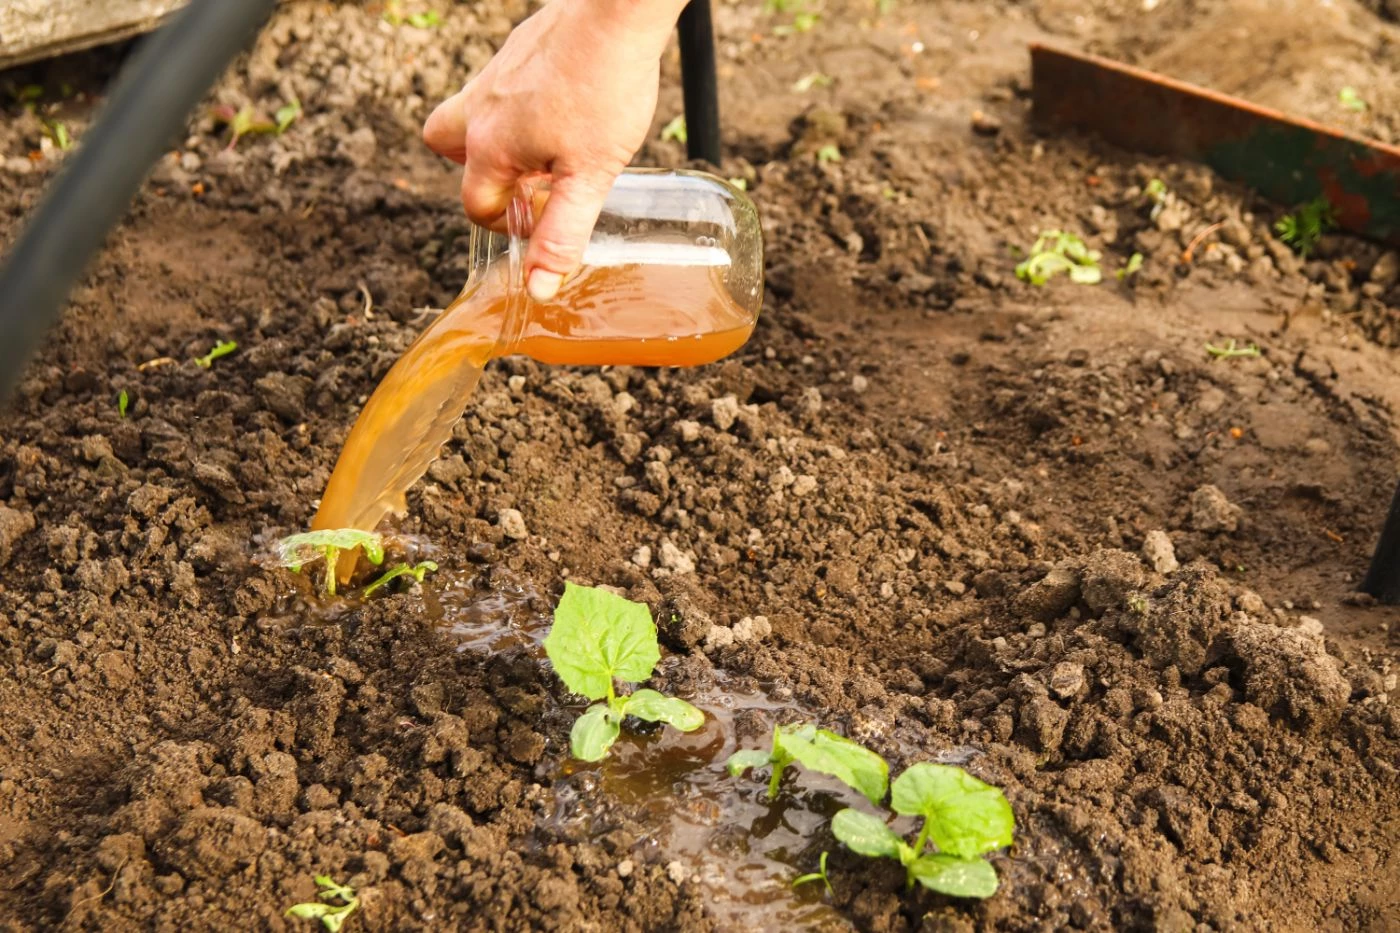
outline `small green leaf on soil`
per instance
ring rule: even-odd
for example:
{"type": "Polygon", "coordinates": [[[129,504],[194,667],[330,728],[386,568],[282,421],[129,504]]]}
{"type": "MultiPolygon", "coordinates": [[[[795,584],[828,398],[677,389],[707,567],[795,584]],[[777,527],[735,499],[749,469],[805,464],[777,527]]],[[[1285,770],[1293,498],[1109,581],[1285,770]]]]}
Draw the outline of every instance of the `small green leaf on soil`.
{"type": "Polygon", "coordinates": [[[902,851],[909,849],[906,843],[878,817],[848,808],[837,813],[832,821],[831,828],[834,836],[854,852],[867,857],[901,859],[902,851]]]}
{"type": "Polygon", "coordinates": [[[703,712],[691,704],[679,698],[668,697],[652,689],[640,689],[627,697],[624,708],[625,713],[649,722],[660,722],[668,724],[684,732],[691,732],[703,726],[705,717],[703,712]]]}
{"type": "Polygon", "coordinates": [[[1011,806],[1000,789],[979,780],[957,767],[920,762],[908,768],[894,780],[891,790],[891,807],[898,813],[908,816],[923,816],[928,822],[927,834],[942,853],[968,859],[1011,845],[1013,840],[1014,816],[1011,806]]]}
{"type": "Polygon", "coordinates": [[[876,804],[883,798],[888,784],[888,765],[880,756],[857,743],[831,732],[808,725],[792,728],[780,729],[775,740],[775,751],[785,754],[808,768],[836,777],[876,804]]]}
{"type": "Polygon", "coordinates": [[[571,691],[592,700],[609,697],[614,679],[637,684],[648,679],[660,657],[657,630],[648,607],[604,590],[568,584],[553,617],[553,624],[544,644],[550,663],[571,691]]]}
{"type": "Polygon", "coordinates": [[[997,892],[998,880],[994,867],[982,858],[963,859],[943,854],[932,854],[916,859],[907,866],[910,876],[927,888],[949,896],[971,898],[988,898],[997,892]]]}
{"type": "Polygon", "coordinates": [[[606,704],[598,704],[591,707],[575,721],[571,731],[571,754],[577,759],[588,762],[595,762],[601,760],[618,737],[620,732],[620,725],[606,704]]]}
{"type": "Polygon", "coordinates": [[[768,751],[759,749],[738,750],[726,760],[726,768],[731,777],[740,777],[746,770],[767,766],[771,761],[771,756],[768,751]]]}

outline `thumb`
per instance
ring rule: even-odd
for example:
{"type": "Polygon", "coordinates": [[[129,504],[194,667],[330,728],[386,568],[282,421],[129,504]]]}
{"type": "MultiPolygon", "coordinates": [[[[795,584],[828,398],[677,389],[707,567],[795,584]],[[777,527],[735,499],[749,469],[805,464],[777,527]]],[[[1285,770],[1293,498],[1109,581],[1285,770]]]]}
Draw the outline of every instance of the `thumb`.
{"type": "Polygon", "coordinates": [[[553,299],[565,278],[575,272],[581,263],[584,251],[615,177],[615,173],[600,172],[584,175],[563,175],[552,180],[549,197],[531,235],[526,260],[528,291],[533,300],[544,302],[553,299]]]}
{"type": "Polygon", "coordinates": [[[460,164],[464,163],[466,158],[466,103],[467,87],[445,100],[435,108],[424,124],[422,135],[425,144],[438,154],[460,164]]]}

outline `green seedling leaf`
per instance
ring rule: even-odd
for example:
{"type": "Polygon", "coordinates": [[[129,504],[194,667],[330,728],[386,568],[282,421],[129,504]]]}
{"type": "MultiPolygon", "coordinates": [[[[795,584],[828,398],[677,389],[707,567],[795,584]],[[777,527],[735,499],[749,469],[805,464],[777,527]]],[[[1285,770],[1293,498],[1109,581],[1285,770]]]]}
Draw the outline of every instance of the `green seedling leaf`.
{"type": "Polygon", "coordinates": [[[65,122],[54,120],[44,120],[43,125],[45,134],[50,138],[56,147],[62,151],[69,151],[73,145],[73,141],[65,122]]]}
{"type": "Polygon", "coordinates": [[[822,851],[819,861],[819,871],[802,875],[792,881],[791,886],[795,888],[801,885],[815,881],[821,881],[828,894],[835,894],[827,874],[827,863],[829,852],[822,851]]]}
{"type": "Polygon", "coordinates": [[[1160,203],[1166,196],[1168,192],[1167,184],[1160,178],[1152,178],[1145,186],[1144,193],[1149,200],[1155,203],[1160,203]]]}
{"type": "Polygon", "coordinates": [[[1284,216],[1274,226],[1281,240],[1291,246],[1305,259],[1316,246],[1323,234],[1336,227],[1335,210],[1325,195],[1299,207],[1295,212],[1284,216]]]}
{"type": "Polygon", "coordinates": [[[614,679],[634,684],[645,681],[651,674],[660,657],[656,628],[647,607],[603,590],[566,583],[565,592],[554,614],[554,622],[544,644],[550,663],[570,690],[591,700],[612,699],[614,679]]]}
{"type": "Polygon", "coordinates": [[[319,902],[309,902],[294,905],[285,912],[285,916],[303,919],[320,919],[324,928],[332,933],[338,933],[348,918],[358,907],[359,901],[353,888],[347,885],[338,884],[328,876],[321,875],[315,878],[317,886],[322,889],[318,891],[319,902]],[[339,899],[340,904],[328,903],[339,899]]]}
{"type": "Polygon", "coordinates": [[[1350,111],[1359,113],[1368,110],[1368,105],[1354,87],[1347,86],[1342,88],[1338,95],[1338,100],[1342,107],[1350,111]]]}
{"type": "Polygon", "coordinates": [[[843,158],[842,154],[838,146],[834,144],[827,144],[818,149],[816,153],[816,160],[820,163],[824,163],[841,162],[843,158]]]}
{"type": "Polygon", "coordinates": [[[943,854],[934,854],[921,857],[908,864],[907,871],[911,877],[923,886],[939,893],[955,897],[976,898],[989,898],[998,890],[998,879],[995,870],[991,864],[979,858],[971,859],[962,859],[943,854]]]}
{"type": "Polygon", "coordinates": [[[861,745],[832,732],[807,725],[787,729],[779,729],[774,737],[776,756],[796,761],[807,768],[831,775],[859,792],[873,803],[878,803],[884,797],[888,784],[888,765],[880,756],[861,745]]]}
{"type": "Polygon", "coordinates": [[[424,29],[436,28],[442,22],[440,14],[434,10],[411,14],[406,17],[406,22],[415,28],[424,29]]]}
{"type": "Polygon", "coordinates": [[[302,106],[298,98],[293,97],[289,102],[277,110],[274,114],[276,134],[280,135],[284,134],[296,120],[302,116],[302,106]]]}
{"type": "Polygon", "coordinates": [[[376,591],[396,579],[403,576],[412,576],[417,583],[422,583],[427,573],[438,571],[438,566],[434,561],[422,561],[418,565],[398,564],[388,569],[385,573],[365,587],[362,595],[368,597],[376,591]]]}
{"type": "Polygon", "coordinates": [[[1236,342],[1232,337],[1222,347],[1207,342],[1204,346],[1209,355],[1216,359],[1258,358],[1262,352],[1256,344],[1251,343],[1243,347],[1237,346],[1236,342]]]}
{"type": "Polygon", "coordinates": [[[28,103],[36,101],[44,95],[44,89],[41,85],[33,84],[22,86],[14,95],[16,101],[20,103],[28,103]]]}
{"type": "Polygon", "coordinates": [[[1141,253],[1137,252],[1132,254],[1125,266],[1117,271],[1116,276],[1121,282],[1134,275],[1141,269],[1144,260],[1141,253]]]}
{"type": "Polygon", "coordinates": [[[772,757],[770,752],[762,749],[737,750],[726,760],[726,769],[731,777],[739,777],[747,770],[765,767],[771,763],[772,757]]]}
{"type": "Polygon", "coordinates": [[[1016,266],[1015,273],[1018,278],[1037,286],[1046,284],[1050,278],[1062,273],[1067,274],[1076,284],[1096,284],[1102,280],[1102,273],[1098,265],[1099,251],[1089,249],[1082,238],[1074,234],[1057,230],[1047,230],[1039,236],[1026,259],[1016,266]]]}
{"type": "Polygon", "coordinates": [[[813,71],[798,79],[791,87],[792,91],[799,94],[804,93],[814,88],[823,88],[828,87],[834,82],[831,77],[819,71],[813,71]]]}
{"type": "Polygon", "coordinates": [[[278,563],[298,574],[307,562],[319,559],[325,562],[324,594],[329,597],[336,594],[336,567],[341,551],[360,548],[372,565],[379,566],[384,560],[383,542],[379,534],[353,529],[325,529],[289,536],[278,542],[278,563]]]}
{"type": "Polygon", "coordinates": [[[688,143],[688,132],[685,118],[683,114],[677,116],[668,122],[662,129],[660,138],[662,142],[676,141],[684,145],[688,143]]]}
{"type": "Polygon", "coordinates": [[[740,177],[731,177],[728,180],[731,185],[741,191],[747,191],[748,187],[748,182],[746,178],[740,177]]]}
{"type": "Polygon", "coordinates": [[[601,760],[620,735],[620,724],[618,719],[606,704],[598,704],[591,707],[576,720],[571,730],[571,754],[577,759],[587,762],[595,762],[601,760]]]}
{"type": "Polygon", "coordinates": [[[1000,789],[979,780],[958,767],[929,763],[918,763],[907,769],[895,779],[891,787],[891,808],[900,815],[924,817],[926,823],[914,852],[923,856],[922,843],[926,838],[931,839],[942,853],[965,859],[971,859],[993,850],[1010,846],[1013,840],[1014,816],[1011,806],[1000,789]]]}
{"type": "Polygon", "coordinates": [[[691,732],[703,726],[705,719],[704,712],[680,698],[668,697],[654,690],[644,688],[636,691],[627,697],[623,706],[623,712],[648,722],[660,722],[668,724],[684,732],[691,732]]]}
{"type": "Polygon", "coordinates": [[[235,352],[238,348],[238,343],[234,341],[223,341],[218,343],[205,356],[197,358],[194,362],[202,368],[211,368],[214,361],[235,352]]]}
{"type": "Polygon", "coordinates": [[[831,828],[834,836],[855,853],[871,858],[891,858],[905,861],[910,853],[906,843],[878,817],[848,808],[837,813],[832,821],[831,828]]]}
{"type": "Polygon", "coordinates": [[[120,418],[126,418],[129,404],[129,397],[127,391],[121,390],[118,396],[118,409],[120,418]]]}

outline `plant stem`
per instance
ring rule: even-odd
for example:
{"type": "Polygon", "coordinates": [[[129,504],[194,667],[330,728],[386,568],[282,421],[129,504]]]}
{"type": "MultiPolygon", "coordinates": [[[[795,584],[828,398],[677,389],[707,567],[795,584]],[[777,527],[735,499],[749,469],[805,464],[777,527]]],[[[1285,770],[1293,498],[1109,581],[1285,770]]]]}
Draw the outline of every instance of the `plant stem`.
{"type": "Polygon", "coordinates": [[[785,763],[775,760],[772,764],[772,771],[768,786],[768,800],[775,800],[778,794],[783,771],[785,767],[785,763]]]}
{"type": "Polygon", "coordinates": [[[931,829],[932,820],[926,817],[924,821],[914,847],[915,857],[923,856],[931,829]]]}
{"type": "Polygon", "coordinates": [[[323,549],[325,565],[325,578],[324,591],[327,596],[336,596],[336,579],[338,567],[338,548],[328,546],[323,549]]]}

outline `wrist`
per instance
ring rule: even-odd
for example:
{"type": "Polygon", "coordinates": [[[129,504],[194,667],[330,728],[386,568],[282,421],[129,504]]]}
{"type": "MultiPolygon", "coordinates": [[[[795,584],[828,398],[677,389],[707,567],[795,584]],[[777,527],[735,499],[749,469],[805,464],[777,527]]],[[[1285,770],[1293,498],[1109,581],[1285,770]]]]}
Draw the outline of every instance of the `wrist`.
{"type": "Polygon", "coordinates": [[[661,54],[688,0],[570,0],[581,14],[605,31],[631,44],[635,43],[654,50],[657,57],[661,54]]]}

